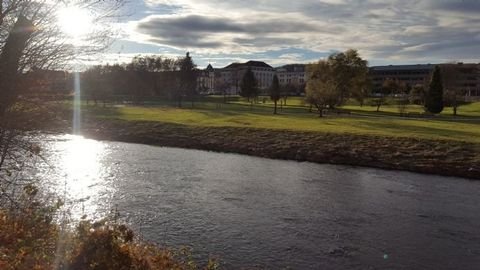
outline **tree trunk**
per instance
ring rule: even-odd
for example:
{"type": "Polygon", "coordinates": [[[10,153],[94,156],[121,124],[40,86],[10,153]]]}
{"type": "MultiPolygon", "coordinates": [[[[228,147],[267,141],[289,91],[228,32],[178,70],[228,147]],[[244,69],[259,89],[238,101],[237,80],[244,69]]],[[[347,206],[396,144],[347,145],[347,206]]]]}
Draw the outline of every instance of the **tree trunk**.
{"type": "Polygon", "coordinates": [[[277,114],[277,100],[274,100],[274,114],[277,114]]]}
{"type": "Polygon", "coordinates": [[[13,103],[15,103],[16,99],[19,94],[17,88],[16,88],[19,77],[18,68],[19,70],[19,63],[28,40],[34,31],[34,26],[32,22],[22,15],[20,15],[9,34],[3,47],[0,56],[0,117],[2,117],[13,103]]]}
{"type": "Polygon", "coordinates": [[[322,118],[323,116],[323,107],[322,106],[314,105],[316,106],[319,113],[319,117],[322,118]]]}
{"type": "Polygon", "coordinates": [[[453,108],[453,115],[456,116],[457,116],[457,107],[459,106],[454,105],[453,108]]]}
{"type": "Polygon", "coordinates": [[[377,104],[377,108],[376,112],[380,112],[379,111],[381,104],[377,104]]]}

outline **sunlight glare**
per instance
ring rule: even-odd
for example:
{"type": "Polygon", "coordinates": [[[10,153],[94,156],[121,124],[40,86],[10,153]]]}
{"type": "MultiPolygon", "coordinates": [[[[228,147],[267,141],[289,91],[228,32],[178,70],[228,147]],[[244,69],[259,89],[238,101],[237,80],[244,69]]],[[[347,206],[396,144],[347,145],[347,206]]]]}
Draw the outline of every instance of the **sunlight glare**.
{"type": "Polygon", "coordinates": [[[103,143],[93,140],[86,139],[81,136],[68,135],[67,140],[64,145],[64,153],[61,159],[60,165],[67,179],[65,188],[69,198],[73,200],[72,214],[77,217],[87,213],[93,217],[96,213],[100,198],[102,193],[108,194],[107,190],[108,188],[104,186],[105,182],[105,178],[108,173],[108,167],[103,166],[102,161],[105,151],[103,143]]]}
{"type": "Polygon", "coordinates": [[[67,7],[60,10],[57,15],[58,19],[58,23],[64,33],[65,33],[74,39],[80,39],[92,31],[93,27],[93,22],[91,16],[87,10],[76,7],[67,7]]]}

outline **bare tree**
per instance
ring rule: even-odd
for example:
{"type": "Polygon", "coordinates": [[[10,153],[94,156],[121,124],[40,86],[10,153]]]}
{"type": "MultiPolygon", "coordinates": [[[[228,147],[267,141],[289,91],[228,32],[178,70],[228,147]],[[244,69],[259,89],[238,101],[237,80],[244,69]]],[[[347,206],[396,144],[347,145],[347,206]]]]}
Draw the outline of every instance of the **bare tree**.
{"type": "Polygon", "coordinates": [[[61,0],[57,1],[43,0],[0,0],[0,97],[0,160],[0,200],[6,200],[15,201],[15,186],[27,186],[32,182],[16,177],[14,172],[24,169],[24,164],[33,154],[37,154],[39,150],[34,144],[24,138],[22,130],[32,123],[33,111],[42,103],[34,100],[29,100],[24,90],[32,87],[26,87],[23,80],[25,71],[36,69],[59,69],[65,67],[76,57],[84,57],[102,51],[110,42],[113,32],[105,23],[117,19],[118,12],[123,3],[123,0],[61,0]],[[81,9],[89,10],[93,17],[93,23],[97,25],[105,25],[105,27],[92,29],[79,44],[74,44],[62,30],[55,15],[57,11],[68,6],[75,6],[81,9]]]}
{"type": "Polygon", "coordinates": [[[461,81],[462,75],[460,68],[455,64],[448,64],[440,67],[442,72],[443,84],[445,88],[444,99],[444,106],[452,107],[454,116],[457,116],[458,108],[465,103],[465,96],[466,92],[463,86],[457,82],[461,81]]]}

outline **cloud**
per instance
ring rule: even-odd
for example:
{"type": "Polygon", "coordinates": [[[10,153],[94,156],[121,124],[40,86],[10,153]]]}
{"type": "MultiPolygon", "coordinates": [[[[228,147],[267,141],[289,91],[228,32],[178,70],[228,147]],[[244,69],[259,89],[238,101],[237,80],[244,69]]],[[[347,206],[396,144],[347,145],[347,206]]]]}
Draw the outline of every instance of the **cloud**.
{"type": "Polygon", "coordinates": [[[434,0],[436,1],[430,0],[429,2],[429,6],[434,9],[451,12],[468,13],[472,13],[478,15],[480,15],[480,1],[476,0],[434,0]]]}
{"type": "Polygon", "coordinates": [[[222,48],[226,50],[241,50],[241,48],[255,47],[259,48],[270,47],[280,48],[289,45],[297,45],[302,41],[297,38],[289,37],[293,34],[297,36],[301,28],[302,34],[313,33],[319,31],[327,31],[327,28],[321,30],[314,24],[303,22],[287,21],[283,21],[266,18],[259,18],[251,20],[247,22],[242,22],[224,17],[219,17],[195,15],[174,16],[168,15],[163,15],[159,16],[150,16],[136,23],[136,30],[140,33],[148,37],[149,41],[166,46],[170,46],[178,48],[208,48],[213,49],[222,48]]]}
{"type": "MultiPolygon", "coordinates": [[[[322,55],[328,52],[355,48],[372,63],[389,62],[411,62],[424,61],[436,62],[445,60],[470,59],[469,61],[479,61],[480,49],[477,42],[480,35],[480,1],[474,0],[384,0],[305,0],[301,1],[281,0],[246,0],[242,1],[226,0],[146,0],[146,5],[150,10],[143,18],[132,21],[132,39],[162,47],[194,51],[199,55],[225,58],[229,55],[239,55],[246,58],[266,59],[272,62],[296,60],[291,57],[280,57],[275,51],[286,49],[295,49],[297,53],[315,57],[312,51],[322,55]],[[159,8],[170,12],[156,12],[159,8]]],[[[308,61],[306,57],[299,57],[298,61],[308,61]]]]}

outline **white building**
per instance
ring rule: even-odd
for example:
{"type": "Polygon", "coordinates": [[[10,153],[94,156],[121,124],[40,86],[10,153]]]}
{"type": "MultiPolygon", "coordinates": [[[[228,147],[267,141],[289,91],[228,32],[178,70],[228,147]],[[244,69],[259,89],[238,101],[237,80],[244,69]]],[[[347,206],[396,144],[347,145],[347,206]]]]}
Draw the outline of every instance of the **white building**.
{"type": "MultiPolygon", "coordinates": [[[[254,75],[257,81],[257,85],[261,93],[267,93],[268,88],[270,87],[275,73],[275,69],[269,65],[263,62],[259,61],[249,61],[245,63],[233,63],[221,69],[216,70],[215,75],[220,77],[215,79],[216,83],[215,88],[219,88],[226,87],[227,94],[234,95],[239,94],[241,89],[241,82],[247,70],[250,68],[254,75]]],[[[215,92],[218,92],[218,89],[215,89],[215,92]]]]}
{"type": "Polygon", "coordinates": [[[307,80],[306,65],[302,64],[289,64],[291,65],[287,65],[277,68],[276,69],[276,73],[278,77],[279,81],[280,86],[291,85],[299,86],[305,84],[307,80]]]}

